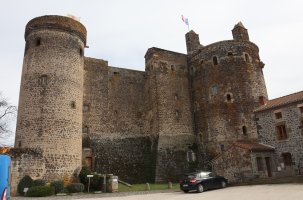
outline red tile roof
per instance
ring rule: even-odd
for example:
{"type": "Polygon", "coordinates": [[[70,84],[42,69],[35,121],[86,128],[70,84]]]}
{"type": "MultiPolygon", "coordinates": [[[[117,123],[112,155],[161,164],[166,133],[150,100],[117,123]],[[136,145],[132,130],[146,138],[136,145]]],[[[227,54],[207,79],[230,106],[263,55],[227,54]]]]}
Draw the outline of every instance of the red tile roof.
{"type": "Polygon", "coordinates": [[[254,112],[257,112],[269,109],[280,106],[288,104],[293,103],[300,101],[303,101],[303,91],[301,91],[299,92],[284,96],[274,99],[267,101],[265,104],[254,110],[254,112]]]}
{"type": "Polygon", "coordinates": [[[253,152],[258,152],[271,151],[275,151],[274,147],[260,143],[255,142],[243,141],[238,141],[233,143],[234,146],[249,150],[251,150],[253,152]]]}

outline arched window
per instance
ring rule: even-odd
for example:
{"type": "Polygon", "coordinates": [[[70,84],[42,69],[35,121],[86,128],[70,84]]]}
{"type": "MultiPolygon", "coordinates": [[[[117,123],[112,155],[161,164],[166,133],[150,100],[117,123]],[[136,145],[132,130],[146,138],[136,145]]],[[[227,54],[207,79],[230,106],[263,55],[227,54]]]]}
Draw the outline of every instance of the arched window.
{"type": "Polygon", "coordinates": [[[247,127],[246,126],[242,126],[242,131],[243,135],[247,135],[247,127]]]}
{"type": "Polygon", "coordinates": [[[213,63],[214,65],[218,65],[218,60],[217,56],[214,56],[213,59],[213,63]]]}

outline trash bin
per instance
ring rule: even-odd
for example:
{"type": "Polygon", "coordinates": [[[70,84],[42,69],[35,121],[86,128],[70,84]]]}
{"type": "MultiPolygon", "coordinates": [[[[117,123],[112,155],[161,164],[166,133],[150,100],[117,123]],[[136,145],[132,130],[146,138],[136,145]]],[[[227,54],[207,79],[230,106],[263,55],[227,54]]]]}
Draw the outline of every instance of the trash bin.
{"type": "Polygon", "coordinates": [[[109,174],[108,176],[107,174],[106,181],[106,192],[112,193],[114,192],[118,192],[118,176],[115,176],[111,174],[109,174]]]}

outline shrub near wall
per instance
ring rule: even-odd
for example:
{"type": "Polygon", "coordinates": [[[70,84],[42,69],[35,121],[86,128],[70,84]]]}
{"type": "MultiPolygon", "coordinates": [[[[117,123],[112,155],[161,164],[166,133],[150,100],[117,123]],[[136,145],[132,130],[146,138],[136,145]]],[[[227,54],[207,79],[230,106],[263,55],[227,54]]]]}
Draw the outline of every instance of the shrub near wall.
{"type": "Polygon", "coordinates": [[[45,186],[46,185],[46,181],[41,179],[36,179],[35,181],[34,179],[32,186],[45,186]]]}
{"type": "Polygon", "coordinates": [[[23,177],[20,181],[17,187],[17,190],[20,195],[24,195],[24,188],[28,188],[32,187],[33,183],[33,179],[29,176],[27,175],[23,177]]]}
{"type": "Polygon", "coordinates": [[[50,196],[54,194],[55,193],[55,189],[53,187],[47,186],[34,186],[30,188],[29,189],[26,196],[31,197],[41,197],[50,196]]]}
{"type": "Polygon", "coordinates": [[[84,190],[84,185],[81,183],[71,183],[71,184],[67,186],[67,188],[68,192],[73,193],[83,192],[84,190]]]}
{"type": "Polygon", "coordinates": [[[64,191],[64,182],[62,181],[54,181],[53,182],[52,181],[50,185],[52,188],[53,186],[55,190],[55,194],[60,193],[64,191]]]}

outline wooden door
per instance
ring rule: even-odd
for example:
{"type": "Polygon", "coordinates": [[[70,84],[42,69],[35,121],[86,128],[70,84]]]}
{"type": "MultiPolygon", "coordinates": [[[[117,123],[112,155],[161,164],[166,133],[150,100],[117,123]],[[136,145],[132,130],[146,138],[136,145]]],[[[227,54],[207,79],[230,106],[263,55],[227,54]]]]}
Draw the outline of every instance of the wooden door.
{"type": "Polygon", "coordinates": [[[265,158],[267,171],[268,177],[272,177],[271,165],[270,161],[270,157],[267,157],[265,158]]]}

